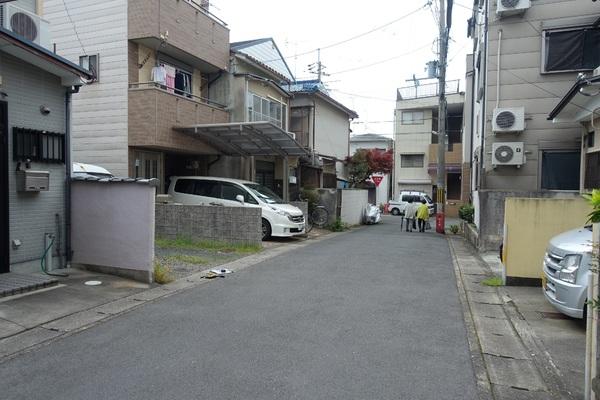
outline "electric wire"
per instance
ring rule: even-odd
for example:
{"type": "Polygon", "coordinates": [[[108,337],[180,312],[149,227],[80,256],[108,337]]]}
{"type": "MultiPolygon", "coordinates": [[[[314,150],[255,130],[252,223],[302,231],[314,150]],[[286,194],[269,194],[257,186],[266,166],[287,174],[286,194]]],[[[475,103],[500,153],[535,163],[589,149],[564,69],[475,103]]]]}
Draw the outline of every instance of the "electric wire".
{"type": "MultiPolygon", "coordinates": [[[[426,4],[394,20],[377,27],[370,30],[340,41],[304,52],[296,54],[289,58],[295,58],[317,52],[317,51],[322,50],[333,48],[365,36],[394,24],[415,14],[425,9],[428,5],[426,4]]],[[[273,62],[283,60],[283,57],[262,61],[266,63],[273,62]]]]}
{"type": "Polygon", "coordinates": [[[339,71],[328,73],[329,75],[333,75],[346,73],[368,68],[392,61],[406,56],[417,52],[426,48],[430,46],[430,42],[420,47],[399,55],[385,59],[381,60],[368,64],[339,71]]]}
{"type": "Polygon", "coordinates": [[[78,32],[75,24],[70,14],[68,7],[66,3],[66,0],[62,0],[66,14],[69,20],[73,27],[74,32],[79,43],[82,49],[84,55],[87,55],[87,53],[78,32]]]}

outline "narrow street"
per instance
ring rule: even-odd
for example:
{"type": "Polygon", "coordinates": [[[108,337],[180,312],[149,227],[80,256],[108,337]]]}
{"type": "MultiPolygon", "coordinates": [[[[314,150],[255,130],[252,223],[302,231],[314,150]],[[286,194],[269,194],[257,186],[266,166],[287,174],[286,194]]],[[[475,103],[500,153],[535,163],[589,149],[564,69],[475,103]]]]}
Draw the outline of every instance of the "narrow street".
{"type": "Polygon", "coordinates": [[[144,306],[87,330],[65,338],[0,364],[0,381],[3,399],[379,399],[476,399],[475,381],[449,248],[445,239],[433,233],[400,233],[399,218],[386,217],[381,225],[367,227],[290,252],[210,283],[144,306]]]}

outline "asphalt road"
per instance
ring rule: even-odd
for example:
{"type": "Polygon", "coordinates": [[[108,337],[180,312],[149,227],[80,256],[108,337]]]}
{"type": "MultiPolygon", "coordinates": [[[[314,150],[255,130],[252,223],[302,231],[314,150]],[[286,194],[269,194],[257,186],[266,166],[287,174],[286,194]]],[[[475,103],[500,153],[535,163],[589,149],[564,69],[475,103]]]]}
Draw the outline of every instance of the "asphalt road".
{"type": "Polygon", "coordinates": [[[0,364],[0,399],[186,399],[344,399],[476,399],[475,383],[448,245],[444,239],[432,233],[400,233],[399,218],[387,218],[382,225],[368,227],[290,252],[211,283],[147,305],[92,328],[0,364]]]}

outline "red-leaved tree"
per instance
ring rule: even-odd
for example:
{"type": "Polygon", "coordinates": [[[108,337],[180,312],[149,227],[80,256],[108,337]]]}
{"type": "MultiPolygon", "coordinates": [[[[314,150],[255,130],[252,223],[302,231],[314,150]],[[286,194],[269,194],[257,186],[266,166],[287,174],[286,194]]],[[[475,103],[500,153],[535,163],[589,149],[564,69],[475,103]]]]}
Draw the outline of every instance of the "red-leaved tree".
{"type": "Polygon", "coordinates": [[[388,174],[392,172],[394,163],[393,160],[393,150],[363,149],[358,149],[353,156],[347,158],[349,173],[349,180],[354,187],[365,182],[367,180],[374,174],[388,174]]]}

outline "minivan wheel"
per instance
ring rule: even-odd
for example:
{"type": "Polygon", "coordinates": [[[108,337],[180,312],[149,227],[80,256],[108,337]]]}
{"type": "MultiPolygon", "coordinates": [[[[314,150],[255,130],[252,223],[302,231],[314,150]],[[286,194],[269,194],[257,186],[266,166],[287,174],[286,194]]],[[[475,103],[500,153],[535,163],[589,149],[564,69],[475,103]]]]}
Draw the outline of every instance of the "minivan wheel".
{"type": "Polygon", "coordinates": [[[400,212],[399,209],[395,208],[393,208],[391,212],[392,215],[397,216],[401,213],[400,212]]]}
{"type": "Polygon", "coordinates": [[[268,239],[271,235],[272,231],[270,223],[265,219],[263,217],[262,222],[262,240],[264,240],[268,239]]]}

